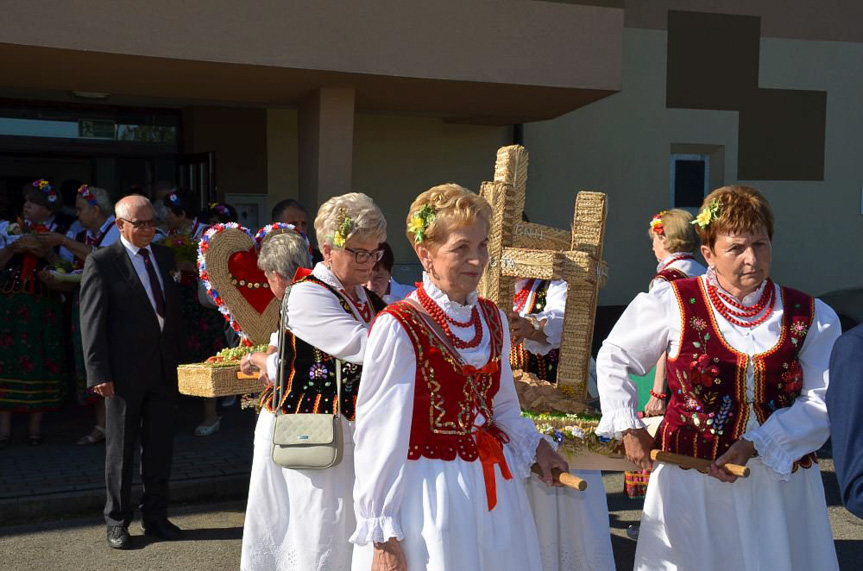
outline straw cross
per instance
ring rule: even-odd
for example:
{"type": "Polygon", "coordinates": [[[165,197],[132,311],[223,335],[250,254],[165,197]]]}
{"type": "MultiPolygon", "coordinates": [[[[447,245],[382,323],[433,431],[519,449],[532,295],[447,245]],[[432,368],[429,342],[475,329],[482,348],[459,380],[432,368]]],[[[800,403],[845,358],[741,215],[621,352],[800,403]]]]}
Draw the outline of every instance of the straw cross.
{"type": "Polygon", "coordinates": [[[570,387],[569,393],[580,401],[586,400],[586,387],[594,322],[599,288],[603,286],[606,265],[601,261],[606,218],[606,194],[585,191],[577,192],[571,232],[538,224],[522,222],[527,180],[528,152],[520,145],[499,148],[496,159],[494,181],[482,183],[480,194],[492,205],[493,215],[489,231],[489,245],[490,263],[479,285],[479,293],[505,309],[511,308],[514,292],[514,283],[517,278],[531,278],[566,281],[568,289],[557,375],[558,387],[570,387]]]}

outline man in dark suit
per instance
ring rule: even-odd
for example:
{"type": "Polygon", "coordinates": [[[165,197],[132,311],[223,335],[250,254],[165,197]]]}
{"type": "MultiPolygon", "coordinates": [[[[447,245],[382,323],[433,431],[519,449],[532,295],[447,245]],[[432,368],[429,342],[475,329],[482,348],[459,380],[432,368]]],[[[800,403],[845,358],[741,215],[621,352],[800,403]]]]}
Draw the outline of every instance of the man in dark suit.
{"type": "Polygon", "coordinates": [[[831,427],[832,448],[836,474],[845,507],[859,518],[863,518],[863,432],[860,428],[860,422],[863,417],[863,323],[842,335],[834,344],[829,367],[830,380],[826,400],[831,427]]]}
{"type": "Polygon", "coordinates": [[[106,478],[107,500],[104,512],[109,546],[120,549],[129,547],[128,527],[133,517],[131,498],[134,455],[139,436],[141,449],[141,475],[144,488],[141,498],[142,528],[146,535],[172,540],[181,538],[181,531],[167,519],[168,488],[173,451],[173,421],[177,382],[176,368],[182,336],[178,295],[171,273],[175,267],[173,255],[167,247],[151,244],[155,235],[154,212],[149,200],[133,194],[119,201],[114,209],[121,240],[112,245],[96,251],[86,259],[81,285],[81,325],[88,383],[98,395],[106,396],[106,478]]]}

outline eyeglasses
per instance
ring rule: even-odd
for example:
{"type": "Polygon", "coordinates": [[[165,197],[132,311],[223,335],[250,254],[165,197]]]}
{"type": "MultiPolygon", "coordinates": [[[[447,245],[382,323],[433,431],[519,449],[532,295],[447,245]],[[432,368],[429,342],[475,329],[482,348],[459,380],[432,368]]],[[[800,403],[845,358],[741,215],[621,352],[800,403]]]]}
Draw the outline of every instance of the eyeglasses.
{"type": "Polygon", "coordinates": [[[156,228],[156,223],[155,219],[145,220],[138,220],[134,221],[122,218],[119,218],[120,221],[126,222],[132,225],[135,229],[146,228],[156,228]]]}
{"type": "Polygon", "coordinates": [[[344,247],[344,250],[353,254],[355,259],[356,263],[361,264],[366,263],[370,260],[374,260],[376,262],[381,260],[384,254],[384,249],[376,249],[371,251],[363,250],[355,250],[350,248],[344,247]]]}

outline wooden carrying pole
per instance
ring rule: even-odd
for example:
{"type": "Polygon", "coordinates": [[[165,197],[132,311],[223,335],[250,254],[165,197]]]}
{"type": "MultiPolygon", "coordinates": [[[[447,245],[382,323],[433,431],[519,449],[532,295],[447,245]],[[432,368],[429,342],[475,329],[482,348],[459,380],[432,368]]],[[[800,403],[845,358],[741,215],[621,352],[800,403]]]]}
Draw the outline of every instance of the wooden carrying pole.
{"type": "MultiPolygon", "coordinates": [[[[552,471],[552,478],[555,483],[559,483],[567,487],[580,491],[585,491],[588,485],[586,481],[570,473],[554,468],[552,471]]],[[[531,468],[532,472],[541,475],[541,471],[538,464],[533,464],[531,468]]]]}
{"type": "MultiPolygon", "coordinates": [[[[699,471],[706,471],[712,463],[712,461],[658,450],[651,450],[651,460],[687,468],[695,469],[699,471]]],[[[722,468],[731,475],[744,478],[749,476],[750,471],[748,467],[735,464],[725,464],[722,468]]]]}

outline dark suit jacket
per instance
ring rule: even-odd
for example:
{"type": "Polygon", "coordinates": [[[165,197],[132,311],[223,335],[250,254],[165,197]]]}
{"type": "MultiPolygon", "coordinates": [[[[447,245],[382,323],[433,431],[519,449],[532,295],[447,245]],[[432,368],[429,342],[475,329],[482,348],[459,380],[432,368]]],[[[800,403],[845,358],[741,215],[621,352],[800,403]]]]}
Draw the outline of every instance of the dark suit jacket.
{"type": "Polygon", "coordinates": [[[842,335],[836,342],[831,355],[829,372],[830,380],[826,399],[831,426],[832,447],[836,473],[843,501],[847,509],[859,517],[863,519],[863,431],[860,423],[863,418],[863,323],[842,335]]]}
{"type": "Polygon", "coordinates": [[[81,328],[88,383],[90,387],[106,382],[113,382],[116,394],[127,397],[160,383],[168,382],[175,386],[177,382],[176,368],[183,340],[177,287],[170,273],[175,267],[173,253],[164,246],[150,245],[161,275],[166,303],[165,327],[160,330],[157,316],[122,242],[118,241],[113,245],[96,251],[86,259],[81,285],[80,305],[81,309],[81,328]]]}

